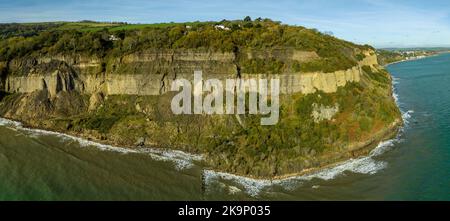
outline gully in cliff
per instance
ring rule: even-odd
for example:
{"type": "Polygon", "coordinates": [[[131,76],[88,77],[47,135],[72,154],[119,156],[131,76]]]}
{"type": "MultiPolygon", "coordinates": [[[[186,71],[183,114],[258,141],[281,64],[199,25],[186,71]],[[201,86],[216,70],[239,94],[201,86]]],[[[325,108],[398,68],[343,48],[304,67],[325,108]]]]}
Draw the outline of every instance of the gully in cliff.
{"type": "Polygon", "coordinates": [[[182,86],[182,90],[172,98],[171,107],[174,114],[206,114],[210,115],[215,114],[236,114],[238,115],[245,114],[248,108],[248,114],[255,115],[259,114],[267,117],[261,117],[261,125],[274,125],[278,123],[279,117],[279,103],[280,83],[280,79],[270,79],[271,88],[269,93],[268,86],[268,79],[225,79],[225,89],[223,80],[215,79],[211,79],[203,80],[202,75],[202,71],[195,71],[193,83],[186,79],[178,79],[174,80],[171,86],[171,91],[179,91],[182,86]],[[246,108],[246,100],[248,92],[248,107],[246,108]],[[224,108],[224,92],[226,104],[224,108]],[[193,111],[192,108],[192,96],[193,98],[193,111]],[[204,96],[205,91],[208,95],[204,96]],[[235,100],[238,103],[235,105],[235,100]]]}

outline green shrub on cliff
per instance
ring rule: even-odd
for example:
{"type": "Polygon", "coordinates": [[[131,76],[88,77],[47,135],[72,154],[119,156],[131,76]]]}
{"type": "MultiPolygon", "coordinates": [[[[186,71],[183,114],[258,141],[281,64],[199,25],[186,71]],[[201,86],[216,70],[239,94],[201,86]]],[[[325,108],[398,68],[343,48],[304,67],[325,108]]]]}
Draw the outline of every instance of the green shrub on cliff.
{"type": "Polygon", "coordinates": [[[0,24],[0,39],[4,39],[12,37],[26,37],[35,36],[44,31],[57,28],[61,26],[63,24],[59,23],[45,22],[43,23],[27,23],[23,24],[13,23],[0,24]]]}
{"type": "Polygon", "coordinates": [[[390,83],[390,79],[389,75],[386,71],[382,70],[379,70],[375,71],[369,66],[362,66],[362,70],[372,79],[382,84],[387,85],[390,83]]]}
{"type": "Polygon", "coordinates": [[[273,58],[269,59],[263,59],[255,58],[253,59],[247,59],[242,61],[241,64],[242,72],[252,74],[281,74],[284,68],[285,68],[285,64],[281,61],[277,60],[273,58]]]}
{"type": "Polygon", "coordinates": [[[349,59],[345,57],[339,56],[336,57],[326,58],[312,61],[299,65],[299,70],[303,72],[333,72],[337,70],[345,70],[350,68],[356,65],[356,62],[349,59]]]}

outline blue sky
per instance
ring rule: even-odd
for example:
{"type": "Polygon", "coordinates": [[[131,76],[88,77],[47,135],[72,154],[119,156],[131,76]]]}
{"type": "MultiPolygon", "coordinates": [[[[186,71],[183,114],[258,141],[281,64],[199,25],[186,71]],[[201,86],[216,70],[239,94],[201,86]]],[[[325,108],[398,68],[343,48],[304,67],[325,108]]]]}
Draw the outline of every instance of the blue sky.
{"type": "Polygon", "coordinates": [[[230,19],[239,19],[248,15],[253,18],[266,17],[288,24],[300,25],[325,31],[331,31],[337,37],[358,43],[369,44],[380,47],[450,46],[450,1],[446,0],[310,0],[275,0],[269,1],[261,0],[257,1],[249,0],[200,0],[196,1],[180,0],[131,0],[127,1],[111,0],[106,1],[96,0],[39,0],[0,0],[0,22],[66,21],[90,20],[103,21],[124,21],[132,23],[177,22],[201,20],[199,21],[230,19]]]}

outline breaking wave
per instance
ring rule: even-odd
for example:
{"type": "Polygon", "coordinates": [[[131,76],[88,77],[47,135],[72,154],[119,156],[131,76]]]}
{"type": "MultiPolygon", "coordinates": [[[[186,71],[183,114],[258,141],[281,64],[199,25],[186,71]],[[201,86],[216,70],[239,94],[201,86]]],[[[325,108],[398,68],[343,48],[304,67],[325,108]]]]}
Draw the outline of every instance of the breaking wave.
{"type": "Polygon", "coordinates": [[[204,158],[200,155],[196,155],[187,153],[181,151],[164,149],[151,148],[147,148],[131,149],[122,147],[118,147],[106,144],[103,144],[66,134],[57,132],[44,130],[40,129],[35,129],[24,127],[21,122],[19,122],[3,118],[0,118],[0,126],[7,126],[10,128],[18,130],[29,133],[30,136],[33,137],[44,135],[51,135],[59,138],[66,141],[74,141],[78,143],[81,147],[86,147],[90,146],[94,147],[103,151],[111,151],[125,154],[132,153],[138,153],[145,154],[149,155],[152,159],[162,161],[170,162],[174,162],[176,169],[181,170],[190,168],[194,165],[194,161],[200,161],[204,158]]]}

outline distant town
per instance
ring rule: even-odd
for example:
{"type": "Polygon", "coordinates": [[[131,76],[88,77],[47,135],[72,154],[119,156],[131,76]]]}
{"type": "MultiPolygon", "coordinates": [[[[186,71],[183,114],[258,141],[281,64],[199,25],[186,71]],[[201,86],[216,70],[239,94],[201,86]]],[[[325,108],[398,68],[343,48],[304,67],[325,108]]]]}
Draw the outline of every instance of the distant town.
{"type": "Polygon", "coordinates": [[[416,60],[435,55],[442,53],[450,52],[450,48],[385,48],[377,50],[377,54],[380,65],[385,65],[398,62],[410,60],[416,60]]]}

